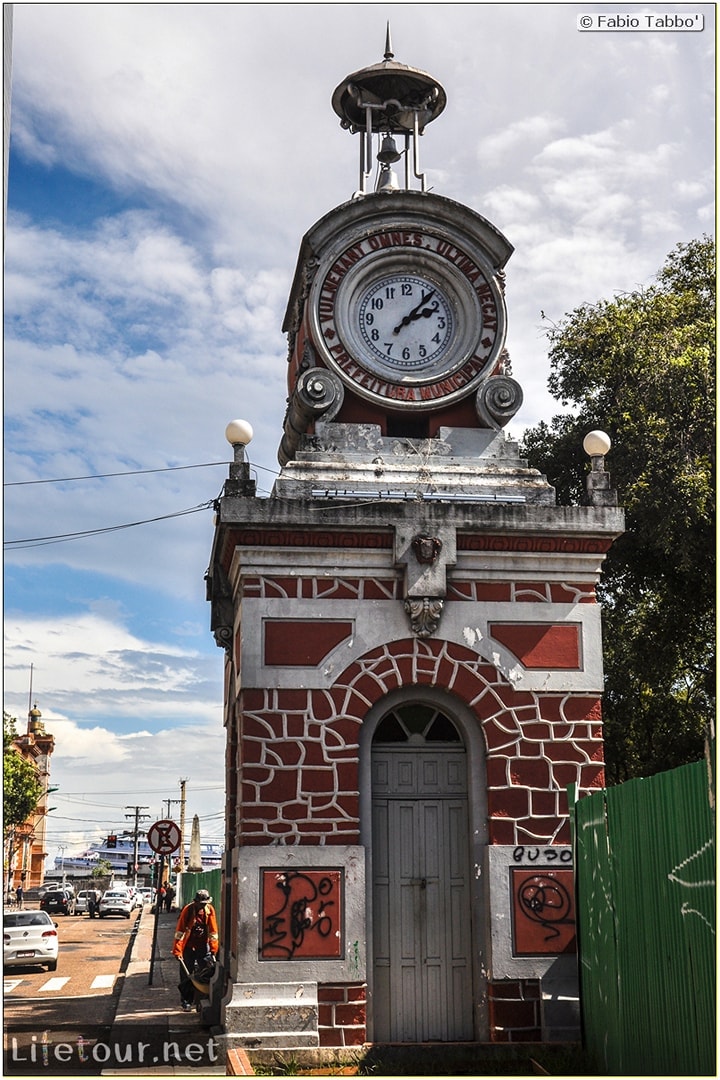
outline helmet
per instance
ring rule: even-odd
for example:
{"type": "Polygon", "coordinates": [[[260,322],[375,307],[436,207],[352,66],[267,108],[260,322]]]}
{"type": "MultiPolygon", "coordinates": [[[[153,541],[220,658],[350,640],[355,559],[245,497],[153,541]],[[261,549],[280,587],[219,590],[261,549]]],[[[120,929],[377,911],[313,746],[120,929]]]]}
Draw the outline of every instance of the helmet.
{"type": "Polygon", "coordinates": [[[194,901],[200,903],[212,903],[212,898],[207,890],[200,890],[195,894],[194,901]]]}

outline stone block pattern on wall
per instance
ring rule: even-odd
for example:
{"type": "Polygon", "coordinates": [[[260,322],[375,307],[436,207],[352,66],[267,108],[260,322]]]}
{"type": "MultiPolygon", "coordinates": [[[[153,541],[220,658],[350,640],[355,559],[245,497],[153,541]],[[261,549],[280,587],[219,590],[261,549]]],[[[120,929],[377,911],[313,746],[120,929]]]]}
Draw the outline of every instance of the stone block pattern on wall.
{"type": "Polygon", "coordinates": [[[319,1021],[318,1026],[320,1046],[329,1047],[358,1046],[366,1041],[366,984],[319,984],[318,989],[319,1021]]]}
{"type": "MultiPolygon", "coordinates": [[[[329,576],[320,578],[297,575],[277,576],[265,575],[261,577],[247,577],[242,580],[242,598],[274,599],[371,600],[402,599],[402,582],[400,576],[382,578],[376,577],[368,578],[329,576]]],[[[483,581],[452,577],[448,580],[448,601],[585,604],[598,602],[593,584],[569,582],[483,581]]]]}
{"type": "Polygon", "coordinates": [[[359,843],[359,737],[361,725],[370,708],[391,691],[412,686],[443,688],[460,699],[477,717],[486,748],[489,829],[489,843],[511,845],[569,843],[566,786],[575,782],[582,793],[601,786],[604,782],[600,700],[597,695],[536,693],[515,690],[492,665],[479,661],[477,654],[457,644],[439,640],[404,639],[377,647],[350,665],[330,689],[243,689],[240,694],[239,769],[242,787],[238,843],[343,844],[359,843]]]}
{"type": "Polygon", "coordinates": [[[490,1023],[493,1042],[542,1042],[541,992],[540,981],[536,979],[517,979],[488,984],[490,1023]]]}

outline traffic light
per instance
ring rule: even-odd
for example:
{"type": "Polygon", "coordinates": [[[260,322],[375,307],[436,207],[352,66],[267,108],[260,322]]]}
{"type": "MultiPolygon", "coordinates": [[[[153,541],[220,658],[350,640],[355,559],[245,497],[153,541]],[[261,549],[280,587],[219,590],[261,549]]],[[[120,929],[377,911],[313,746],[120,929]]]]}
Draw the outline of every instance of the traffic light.
{"type": "Polygon", "coordinates": [[[117,836],[113,834],[108,836],[106,846],[109,848],[116,848],[117,844],[117,836]]]}

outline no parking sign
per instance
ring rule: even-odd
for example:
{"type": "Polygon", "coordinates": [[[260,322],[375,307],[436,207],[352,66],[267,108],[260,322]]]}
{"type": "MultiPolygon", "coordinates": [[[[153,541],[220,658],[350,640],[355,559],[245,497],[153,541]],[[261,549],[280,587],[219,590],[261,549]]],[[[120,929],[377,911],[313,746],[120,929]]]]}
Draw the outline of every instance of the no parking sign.
{"type": "Polygon", "coordinates": [[[172,820],[163,819],[154,823],[147,832],[147,838],[149,845],[153,851],[162,856],[169,855],[180,847],[181,837],[179,826],[172,820]]]}

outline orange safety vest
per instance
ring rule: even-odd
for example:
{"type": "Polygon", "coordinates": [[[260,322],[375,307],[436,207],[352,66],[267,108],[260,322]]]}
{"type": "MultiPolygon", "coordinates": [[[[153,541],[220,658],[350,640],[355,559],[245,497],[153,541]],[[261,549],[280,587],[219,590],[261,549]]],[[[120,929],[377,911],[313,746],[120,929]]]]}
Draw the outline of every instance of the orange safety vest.
{"type": "Polygon", "coordinates": [[[215,911],[212,905],[206,903],[198,910],[193,902],[183,908],[177,923],[174,938],[173,955],[181,958],[185,946],[190,938],[195,939],[196,935],[198,944],[203,944],[206,940],[210,953],[217,954],[219,946],[219,938],[217,922],[215,911]]]}

